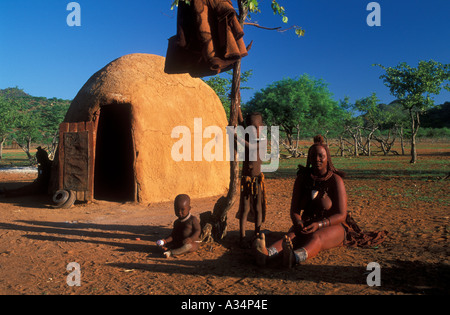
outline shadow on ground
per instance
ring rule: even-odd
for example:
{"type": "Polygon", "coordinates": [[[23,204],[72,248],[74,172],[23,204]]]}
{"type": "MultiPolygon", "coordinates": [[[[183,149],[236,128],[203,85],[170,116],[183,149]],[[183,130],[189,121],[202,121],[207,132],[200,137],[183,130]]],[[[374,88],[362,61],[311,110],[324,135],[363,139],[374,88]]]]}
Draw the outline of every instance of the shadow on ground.
{"type": "MultiPolygon", "coordinates": [[[[101,244],[116,247],[118,251],[131,252],[150,253],[145,263],[136,262],[130,263],[107,263],[107,265],[116,268],[141,270],[151,273],[174,274],[198,276],[236,277],[241,279],[252,278],[278,279],[296,281],[303,281],[366,285],[366,279],[369,272],[363,266],[319,265],[312,261],[288,270],[279,268],[279,261],[273,260],[265,269],[255,266],[251,251],[242,249],[237,246],[238,232],[232,231],[221,244],[202,244],[201,248],[198,253],[200,257],[213,247],[222,246],[225,254],[216,259],[189,259],[189,255],[177,258],[163,259],[159,254],[158,248],[154,245],[154,241],[171,233],[169,228],[160,226],[128,225],[116,225],[69,222],[23,221],[14,221],[17,223],[0,223],[0,230],[10,230],[26,232],[25,237],[37,241],[64,242],[82,244],[101,244]],[[143,242],[133,242],[137,237],[143,242]]],[[[450,266],[445,264],[436,264],[417,261],[396,260],[384,262],[386,266],[381,269],[381,286],[377,289],[414,294],[450,294],[450,266]]],[[[272,240],[277,239],[284,234],[283,233],[269,233],[272,240]]]]}

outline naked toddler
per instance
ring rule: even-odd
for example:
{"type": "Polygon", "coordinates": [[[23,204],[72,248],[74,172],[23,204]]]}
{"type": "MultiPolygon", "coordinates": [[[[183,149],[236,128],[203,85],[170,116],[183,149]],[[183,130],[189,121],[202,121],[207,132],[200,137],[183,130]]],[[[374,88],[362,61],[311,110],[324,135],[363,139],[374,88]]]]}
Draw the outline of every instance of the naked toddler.
{"type": "Polygon", "coordinates": [[[191,208],[190,203],[190,197],[185,194],[180,194],[175,198],[174,207],[175,214],[178,218],[174,223],[173,229],[171,235],[164,239],[157,241],[157,245],[164,250],[164,256],[167,258],[171,256],[175,256],[197,251],[199,244],[199,238],[201,231],[200,223],[197,217],[193,216],[190,212],[191,208]]]}

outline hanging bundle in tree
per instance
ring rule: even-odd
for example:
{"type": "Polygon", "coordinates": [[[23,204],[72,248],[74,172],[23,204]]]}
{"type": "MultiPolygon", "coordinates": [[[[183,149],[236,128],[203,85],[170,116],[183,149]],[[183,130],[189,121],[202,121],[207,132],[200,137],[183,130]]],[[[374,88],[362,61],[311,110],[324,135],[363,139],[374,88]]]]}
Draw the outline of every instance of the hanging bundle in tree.
{"type": "Polygon", "coordinates": [[[166,57],[165,72],[170,74],[179,73],[188,73],[195,77],[201,77],[215,75],[221,72],[230,70],[233,66],[235,62],[248,55],[248,49],[251,47],[246,47],[243,38],[244,34],[243,29],[238,20],[236,11],[234,9],[230,0],[195,0],[188,3],[184,1],[179,2],[177,21],[177,35],[170,38],[166,57]]]}

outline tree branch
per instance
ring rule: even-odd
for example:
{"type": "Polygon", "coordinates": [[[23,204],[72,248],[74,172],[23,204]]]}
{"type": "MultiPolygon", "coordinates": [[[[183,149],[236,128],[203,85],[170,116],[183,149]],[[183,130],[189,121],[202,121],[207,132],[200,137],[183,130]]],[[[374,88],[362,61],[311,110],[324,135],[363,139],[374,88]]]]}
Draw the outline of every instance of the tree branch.
{"type": "Polygon", "coordinates": [[[281,29],[281,27],[279,27],[271,28],[262,26],[256,23],[246,22],[244,22],[244,25],[254,26],[255,27],[267,30],[277,30],[277,31],[281,29]]]}
{"type": "Polygon", "coordinates": [[[282,29],[282,27],[277,27],[271,28],[262,26],[257,23],[249,22],[244,22],[244,25],[254,26],[255,27],[266,30],[274,30],[278,32],[284,32],[288,31],[292,29],[298,29],[299,27],[295,25],[292,26],[288,28],[282,29]]]}

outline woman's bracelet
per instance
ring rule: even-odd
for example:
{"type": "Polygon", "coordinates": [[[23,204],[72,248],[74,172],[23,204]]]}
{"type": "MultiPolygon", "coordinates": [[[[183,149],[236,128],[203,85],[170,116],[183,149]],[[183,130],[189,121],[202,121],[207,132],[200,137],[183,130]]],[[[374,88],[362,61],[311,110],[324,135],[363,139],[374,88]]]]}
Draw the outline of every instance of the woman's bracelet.
{"type": "Polygon", "coordinates": [[[330,226],[331,224],[330,220],[327,218],[323,220],[318,222],[319,229],[323,228],[324,227],[330,226]]]}

